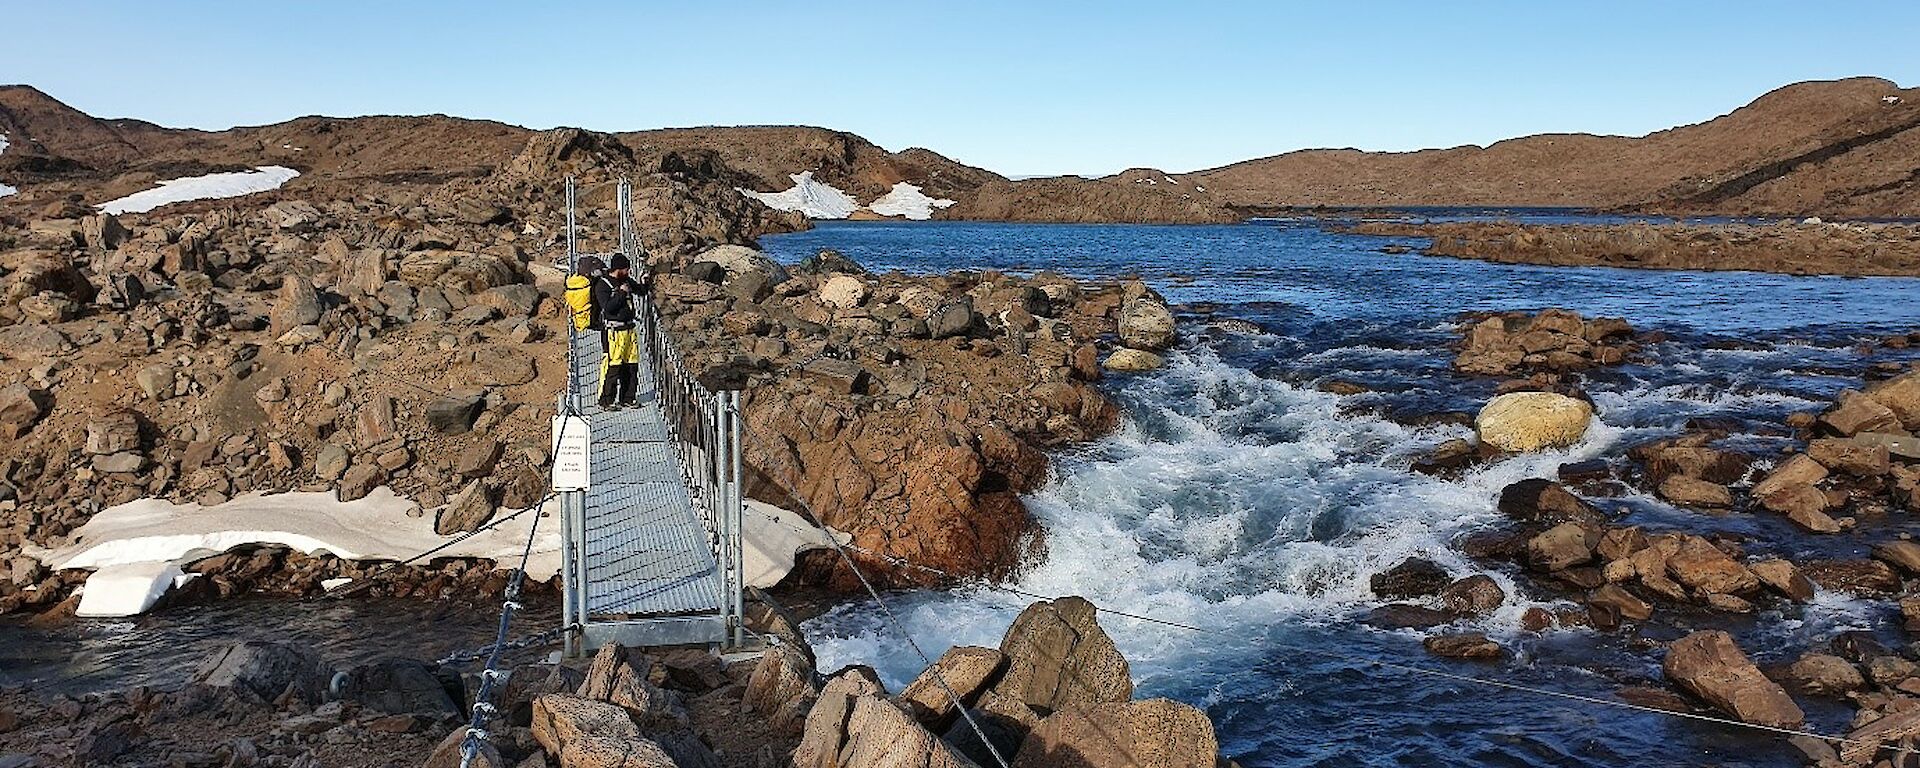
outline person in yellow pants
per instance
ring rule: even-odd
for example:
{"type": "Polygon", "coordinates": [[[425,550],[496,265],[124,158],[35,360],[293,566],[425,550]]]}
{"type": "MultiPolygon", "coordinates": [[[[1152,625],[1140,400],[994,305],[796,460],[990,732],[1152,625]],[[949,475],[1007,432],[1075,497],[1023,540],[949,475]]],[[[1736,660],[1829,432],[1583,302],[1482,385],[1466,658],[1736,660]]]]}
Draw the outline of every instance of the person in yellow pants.
{"type": "Polygon", "coordinates": [[[602,409],[613,410],[637,405],[637,382],[639,347],[633,298],[640,288],[630,277],[631,263],[625,255],[617,253],[612,256],[608,270],[594,282],[592,299],[604,334],[605,353],[601,368],[601,384],[598,403],[602,409]]]}

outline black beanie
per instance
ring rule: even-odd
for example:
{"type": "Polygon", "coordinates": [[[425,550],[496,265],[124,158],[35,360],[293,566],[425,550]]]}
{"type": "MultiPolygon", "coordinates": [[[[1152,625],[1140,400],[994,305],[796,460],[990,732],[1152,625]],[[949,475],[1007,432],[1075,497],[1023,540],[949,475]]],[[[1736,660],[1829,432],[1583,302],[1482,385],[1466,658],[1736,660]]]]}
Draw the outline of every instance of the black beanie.
{"type": "Polygon", "coordinates": [[[629,258],[623,253],[616,253],[611,256],[610,270],[630,269],[631,265],[629,258]]]}

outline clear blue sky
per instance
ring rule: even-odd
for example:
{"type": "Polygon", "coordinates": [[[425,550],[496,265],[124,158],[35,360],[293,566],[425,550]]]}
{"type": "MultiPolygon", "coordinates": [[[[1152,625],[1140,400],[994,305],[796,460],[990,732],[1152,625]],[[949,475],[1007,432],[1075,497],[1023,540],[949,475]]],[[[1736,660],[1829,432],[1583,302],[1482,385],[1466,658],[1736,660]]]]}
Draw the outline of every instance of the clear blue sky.
{"type": "Polygon", "coordinates": [[[1584,3],[986,2],[580,2],[546,11],[508,2],[98,2],[63,0],[17,6],[8,12],[0,81],[30,83],[89,113],[211,129],[276,122],[298,116],[445,113],[540,127],[571,125],[604,130],[723,124],[814,124],[852,131],[893,150],[919,145],[1005,174],[1108,173],[1136,164],[1183,172],[1310,146],[1396,150],[1478,143],[1545,131],[1639,134],[1722,114],[1777,86],[1800,80],[1876,74],[1910,87],[1920,81],[1920,1],[1822,5],[1779,2],[1584,3]]]}

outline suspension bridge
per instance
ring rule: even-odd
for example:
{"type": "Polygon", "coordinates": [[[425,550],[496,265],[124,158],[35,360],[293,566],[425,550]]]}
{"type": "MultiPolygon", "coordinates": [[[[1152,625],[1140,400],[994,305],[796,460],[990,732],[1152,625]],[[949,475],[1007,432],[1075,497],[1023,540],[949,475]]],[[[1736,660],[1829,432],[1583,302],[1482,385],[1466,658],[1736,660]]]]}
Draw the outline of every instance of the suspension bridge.
{"type": "MultiPolygon", "coordinates": [[[[574,656],[613,641],[629,646],[700,644],[740,647],[744,642],[740,399],[738,391],[710,391],[696,381],[665,331],[651,296],[633,296],[639,341],[637,406],[606,410],[598,405],[603,353],[599,331],[569,329],[567,386],[560,396],[554,424],[554,489],[560,500],[563,543],[562,574],[567,652],[574,656]]],[[[633,223],[630,182],[622,178],[617,187],[618,250],[646,269],[633,223]]],[[[609,262],[611,254],[580,252],[573,178],[566,183],[568,273],[587,255],[609,262]]]]}

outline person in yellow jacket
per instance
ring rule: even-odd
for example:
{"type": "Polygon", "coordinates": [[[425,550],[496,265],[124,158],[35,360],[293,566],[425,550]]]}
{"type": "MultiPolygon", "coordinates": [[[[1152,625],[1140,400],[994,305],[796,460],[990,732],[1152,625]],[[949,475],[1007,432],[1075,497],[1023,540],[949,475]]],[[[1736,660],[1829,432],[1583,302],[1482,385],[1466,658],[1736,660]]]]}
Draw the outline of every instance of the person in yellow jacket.
{"type": "Polygon", "coordinates": [[[601,367],[601,387],[597,404],[604,410],[613,410],[636,405],[639,352],[637,326],[638,318],[633,303],[635,298],[646,290],[645,286],[631,278],[631,262],[625,254],[615,252],[606,272],[593,280],[593,302],[596,316],[602,330],[605,350],[601,367]]]}
{"type": "MultiPolygon", "coordinates": [[[[579,259],[573,274],[567,277],[565,284],[565,300],[571,311],[573,330],[577,332],[602,328],[598,316],[598,309],[592,300],[593,281],[603,267],[598,257],[588,256],[579,259]]],[[[601,330],[601,347],[604,354],[606,349],[605,333],[601,330]]]]}

